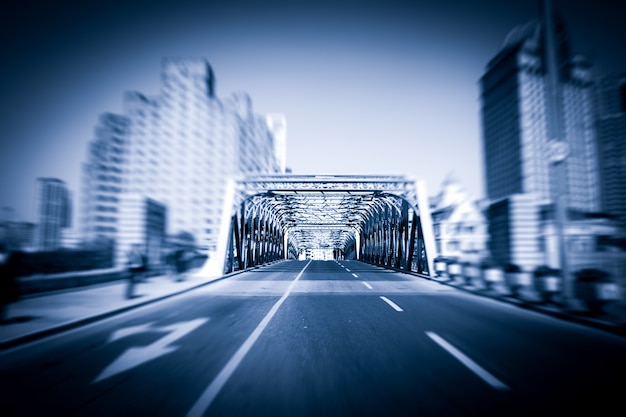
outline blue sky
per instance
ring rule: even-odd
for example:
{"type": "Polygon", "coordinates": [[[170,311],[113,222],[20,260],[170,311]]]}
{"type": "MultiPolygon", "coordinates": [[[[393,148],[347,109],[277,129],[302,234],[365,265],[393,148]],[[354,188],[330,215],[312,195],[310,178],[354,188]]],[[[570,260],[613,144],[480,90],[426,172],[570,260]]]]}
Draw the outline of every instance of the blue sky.
{"type": "MultiPolygon", "coordinates": [[[[257,113],[284,113],[288,121],[288,166],[300,174],[404,174],[425,180],[430,194],[435,194],[446,175],[453,171],[473,196],[484,195],[479,110],[479,80],[489,59],[494,56],[510,29],[538,16],[537,0],[477,0],[470,3],[461,0],[292,2],[273,0],[257,2],[235,0],[222,2],[204,1],[130,1],[122,2],[15,2],[8,7],[1,32],[3,60],[0,105],[2,112],[0,156],[0,206],[15,207],[17,220],[32,220],[35,178],[45,176],[65,179],[76,200],[80,191],[80,170],[99,115],[104,112],[121,112],[123,91],[136,90],[148,95],[158,95],[160,62],[162,56],[205,56],[215,71],[218,97],[225,98],[235,91],[248,91],[257,113]]],[[[567,20],[574,52],[590,55],[600,72],[626,71],[624,13],[613,1],[554,1],[567,20]]]]}

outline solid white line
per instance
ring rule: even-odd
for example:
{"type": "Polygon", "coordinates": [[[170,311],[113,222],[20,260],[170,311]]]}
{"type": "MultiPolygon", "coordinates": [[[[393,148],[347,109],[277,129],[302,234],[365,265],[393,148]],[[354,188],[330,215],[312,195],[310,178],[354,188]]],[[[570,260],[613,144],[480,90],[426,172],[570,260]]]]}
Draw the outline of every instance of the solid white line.
{"type": "Polygon", "coordinates": [[[186,417],[191,417],[202,416],[209,407],[238,366],[250,350],[261,334],[267,326],[282,304],[290,294],[293,288],[311,262],[310,260],[291,283],[284,294],[276,303],[246,340],[203,393],[188,413],[186,417]]]}
{"type": "Polygon", "coordinates": [[[372,289],[374,288],[368,283],[363,281],[362,282],[367,288],[371,290],[372,289]]]}
{"type": "Polygon", "coordinates": [[[500,390],[511,390],[508,386],[489,373],[445,340],[433,332],[426,331],[426,334],[449,353],[457,359],[469,369],[494,388],[500,390]]]}
{"type": "Polygon", "coordinates": [[[395,310],[399,312],[401,312],[404,310],[401,308],[396,304],[394,302],[383,296],[380,296],[380,298],[393,308],[395,310]]]}
{"type": "Polygon", "coordinates": [[[356,278],[358,278],[358,275],[354,273],[351,274],[356,278]]]}

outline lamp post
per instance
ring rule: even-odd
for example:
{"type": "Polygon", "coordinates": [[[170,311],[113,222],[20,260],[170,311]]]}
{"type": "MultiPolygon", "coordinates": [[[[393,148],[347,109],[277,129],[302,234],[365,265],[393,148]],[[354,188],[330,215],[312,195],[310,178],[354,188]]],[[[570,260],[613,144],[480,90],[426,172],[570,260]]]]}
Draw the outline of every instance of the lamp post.
{"type": "Polygon", "coordinates": [[[565,232],[567,221],[567,174],[565,161],[569,155],[569,147],[566,142],[557,140],[549,141],[548,155],[552,170],[553,190],[552,197],[554,208],[554,218],[559,256],[559,261],[562,279],[562,293],[564,300],[564,304],[567,306],[571,304],[573,289],[569,270],[565,232]]]}
{"type": "Polygon", "coordinates": [[[564,231],[567,220],[568,193],[566,160],[570,152],[568,144],[564,141],[565,135],[561,87],[560,83],[562,75],[560,69],[553,16],[552,0],[542,0],[544,29],[546,81],[547,91],[546,97],[548,154],[550,164],[551,192],[555,215],[555,226],[559,251],[560,267],[562,279],[562,292],[566,306],[572,302],[572,285],[568,269],[566,240],[564,231]]]}

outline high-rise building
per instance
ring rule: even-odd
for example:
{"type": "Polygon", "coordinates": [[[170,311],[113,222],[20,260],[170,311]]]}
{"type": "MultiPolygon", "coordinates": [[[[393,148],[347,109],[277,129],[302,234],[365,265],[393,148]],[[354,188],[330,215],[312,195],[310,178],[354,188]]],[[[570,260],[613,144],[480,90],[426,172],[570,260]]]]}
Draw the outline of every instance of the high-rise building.
{"type": "MultiPolygon", "coordinates": [[[[546,263],[548,245],[541,235],[547,222],[555,223],[558,239],[563,233],[566,213],[591,213],[600,211],[600,186],[597,155],[597,141],[594,120],[594,91],[591,65],[584,57],[572,55],[564,21],[547,0],[543,4],[541,19],[530,22],[511,31],[496,55],[489,63],[480,81],[481,91],[481,111],[487,197],[493,206],[489,209],[490,245],[492,255],[498,262],[522,264],[531,267],[546,263]]],[[[559,260],[554,267],[561,267],[559,260]]]]}
{"type": "Polygon", "coordinates": [[[81,210],[81,235],[83,240],[90,241],[103,237],[115,239],[119,228],[119,207],[123,184],[124,174],[130,130],[130,118],[110,113],[106,113],[100,116],[99,123],[95,130],[95,139],[90,143],[86,162],[83,166],[83,178],[81,194],[82,201],[81,210]]]}
{"type": "MultiPolygon", "coordinates": [[[[199,58],[164,58],[162,62],[160,94],[151,98],[138,92],[127,92],[124,97],[124,116],[118,120],[124,126],[122,138],[124,143],[121,171],[122,175],[121,192],[145,197],[167,208],[166,230],[170,236],[186,231],[194,236],[198,246],[208,251],[216,249],[227,179],[241,175],[279,173],[280,168],[273,131],[265,118],[253,112],[251,99],[246,93],[236,93],[226,100],[220,100],[215,95],[215,77],[207,61],[199,58]]],[[[96,194],[91,193],[91,206],[98,204],[93,201],[96,194]]],[[[99,161],[97,156],[91,165],[97,166],[99,161]]],[[[124,213],[120,211],[116,217],[123,217],[124,213]]],[[[111,211],[106,217],[114,217],[111,211]]]]}
{"type": "Polygon", "coordinates": [[[37,188],[36,213],[35,217],[37,222],[35,240],[35,245],[38,250],[55,250],[61,246],[62,229],[66,228],[71,226],[71,205],[70,194],[64,182],[55,178],[37,178],[37,188]]]}
{"type": "Polygon", "coordinates": [[[601,78],[597,84],[598,99],[597,116],[600,162],[600,173],[602,181],[602,195],[603,211],[607,213],[618,217],[623,229],[626,225],[626,73],[617,75],[609,75],[601,78]]]}
{"type": "Polygon", "coordinates": [[[583,212],[597,212],[600,208],[599,188],[594,121],[594,103],[591,67],[583,57],[570,55],[567,34],[563,20],[555,13],[553,17],[558,50],[552,52],[557,58],[558,80],[562,113],[561,139],[552,137],[555,129],[550,125],[549,77],[547,60],[548,52],[545,18],[516,28],[508,35],[499,52],[489,63],[481,81],[483,143],[485,159],[487,197],[493,201],[515,194],[533,193],[546,202],[551,201],[549,146],[551,140],[556,139],[566,142],[569,148],[569,155],[565,161],[567,174],[566,194],[568,207],[583,212]]]}

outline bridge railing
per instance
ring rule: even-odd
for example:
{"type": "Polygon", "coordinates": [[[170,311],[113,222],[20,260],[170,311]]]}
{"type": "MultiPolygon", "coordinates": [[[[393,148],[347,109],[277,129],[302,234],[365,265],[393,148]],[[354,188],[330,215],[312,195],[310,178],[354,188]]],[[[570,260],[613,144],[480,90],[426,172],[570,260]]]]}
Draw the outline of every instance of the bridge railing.
{"type": "Polygon", "coordinates": [[[572,277],[573,296],[567,297],[561,271],[543,265],[532,270],[525,269],[515,265],[502,266],[489,263],[480,264],[445,258],[436,258],[434,262],[435,273],[433,279],[452,285],[497,297],[509,297],[524,302],[540,304],[597,315],[609,314],[616,309],[626,310],[626,282],[623,277],[616,277],[609,273],[599,269],[585,268],[575,271],[572,277]]]}

